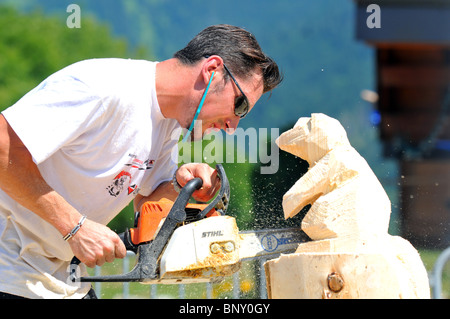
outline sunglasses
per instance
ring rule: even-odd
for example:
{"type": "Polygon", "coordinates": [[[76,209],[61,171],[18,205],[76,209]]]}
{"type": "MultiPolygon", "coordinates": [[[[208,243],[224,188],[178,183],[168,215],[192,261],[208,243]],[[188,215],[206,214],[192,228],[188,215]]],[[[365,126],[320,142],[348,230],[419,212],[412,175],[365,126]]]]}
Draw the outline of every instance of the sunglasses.
{"type": "Polygon", "coordinates": [[[224,63],[224,67],[240,91],[242,95],[238,96],[235,98],[234,107],[234,111],[235,115],[241,118],[245,117],[249,111],[249,102],[246,96],[236,80],[230,71],[224,63]]]}

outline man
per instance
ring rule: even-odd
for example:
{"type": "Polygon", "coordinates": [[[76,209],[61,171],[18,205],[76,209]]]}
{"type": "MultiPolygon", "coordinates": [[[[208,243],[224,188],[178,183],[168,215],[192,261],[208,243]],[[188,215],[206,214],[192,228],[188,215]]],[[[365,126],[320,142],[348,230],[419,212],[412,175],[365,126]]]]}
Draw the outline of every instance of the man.
{"type": "Polygon", "coordinates": [[[5,298],[17,296],[28,298],[82,298],[91,294],[90,285],[70,282],[68,278],[68,265],[74,254],[86,265],[91,267],[125,257],[126,251],[118,236],[105,225],[133,199],[136,211],[146,200],[156,200],[165,197],[173,199],[178,195],[173,186],[184,186],[191,178],[200,177],[203,181],[203,187],[194,193],[194,198],[203,201],[211,199],[219,185],[215,170],[205,164],[191,163],[178,167],[171,157],[172,149],[178,142],[170,136],[179,127],[192,130],[195,115],[203,133],[211,129],[223,129],[230,133],[235,130],[240,119],[250,111],[262,94],[275,88],[281,80],[277,65],[263,53],[253,35],[240,28],[227,25],[217,25],[205,29],[172,58],[162,62],[156,62],[116,59],[94,59],[73,64],[53,74],[11,107],[5,110],[0,118],[0,295],[5,298]]]}

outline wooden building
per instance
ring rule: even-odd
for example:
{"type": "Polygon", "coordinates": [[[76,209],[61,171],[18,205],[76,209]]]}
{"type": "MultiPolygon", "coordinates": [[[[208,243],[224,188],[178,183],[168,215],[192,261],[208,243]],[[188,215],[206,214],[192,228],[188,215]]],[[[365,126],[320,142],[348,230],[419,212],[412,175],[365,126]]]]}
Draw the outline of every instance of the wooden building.
{"type": "Polygon", "coordinates": [[[380,137],[383,142],[385,156],[398,159],[401,167],[400,185],[402,229],[401,236],[409,240],[417,247],[442,248],[450,246],[450,0],[396,0],[370,1],[356,0],[356,37],[376,49],[376,81],[379,98],[376,107],[380,115],[380,137]]]}

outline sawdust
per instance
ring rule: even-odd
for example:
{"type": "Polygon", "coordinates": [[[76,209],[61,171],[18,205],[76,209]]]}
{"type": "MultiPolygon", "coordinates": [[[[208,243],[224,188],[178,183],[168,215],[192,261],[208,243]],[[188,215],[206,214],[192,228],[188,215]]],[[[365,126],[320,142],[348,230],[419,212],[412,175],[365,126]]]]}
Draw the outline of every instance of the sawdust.
{"type": "Polygon", "coordinates": [[[231,275],[240,269],[241,264],[236,251],[229,253],[225,253],[221,251],[219,253],[213,254],[206,258],[202,261],[188,266],[183,270],[175,272],[170,272],[170,277],[189,278],[204,278],[223,277],[231,275]]]}

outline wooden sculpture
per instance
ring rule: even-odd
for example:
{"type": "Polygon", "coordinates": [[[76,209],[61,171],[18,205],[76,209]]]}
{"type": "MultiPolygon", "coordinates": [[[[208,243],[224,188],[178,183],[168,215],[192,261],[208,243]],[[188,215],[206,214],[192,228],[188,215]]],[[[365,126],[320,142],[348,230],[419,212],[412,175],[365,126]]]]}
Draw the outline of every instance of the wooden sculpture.
{"type": "Polygon", "coordinates": [[[276,141],[280,148],[309,162],[309,170],[291,188],[283,197],[283,209],[285,218],[294,217],[305,205],[312,204],[302,221],[301,228],[313,241],[299,245],[295,254],[284,255],[265,264],[268,293],[270,298],[430,298],[430,293],[427,274],[419,255],[412,245],[401,237],[388,235],[388,229],[390,214],[390,201],[382,186],[367,163],[349,143],[345,130],[338,121],[323,114],[314,114],[309,118],[300,118],[292,129],[284,133],[276,141]]]}

